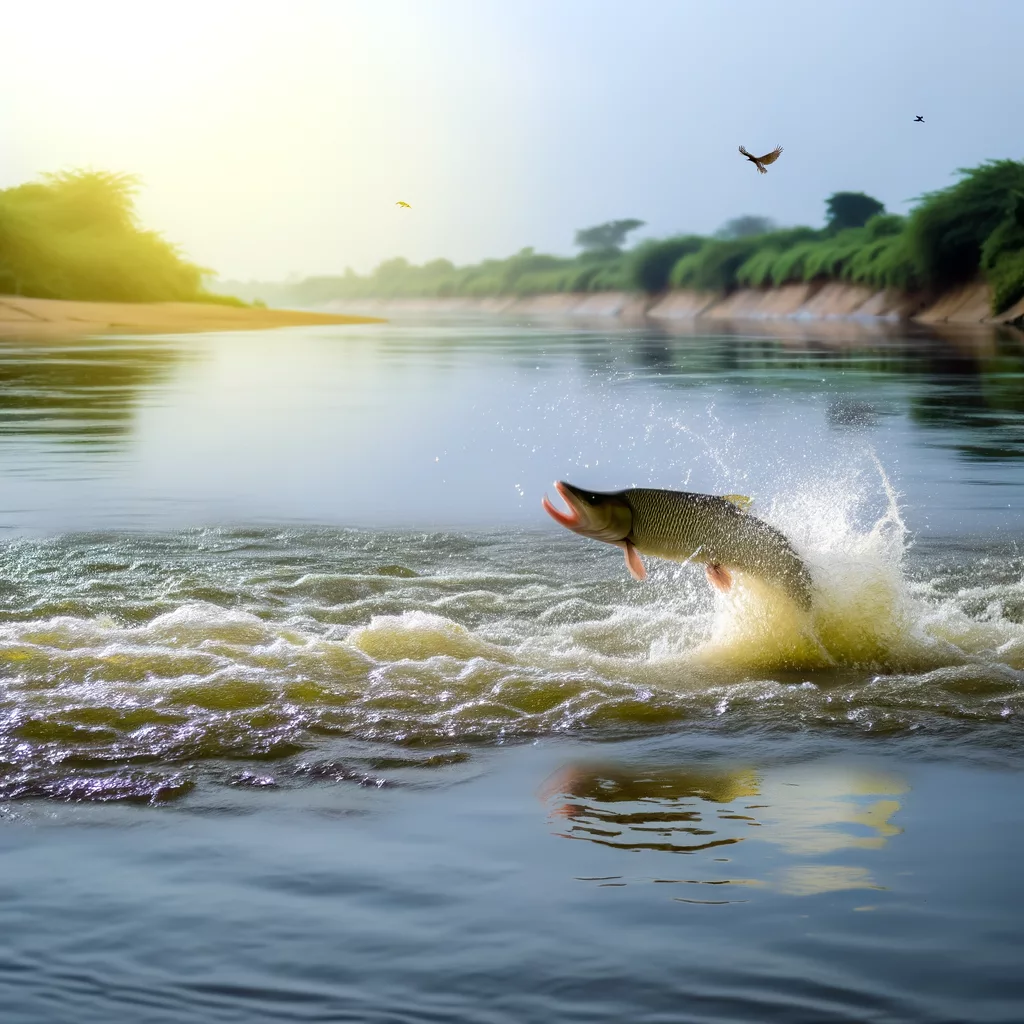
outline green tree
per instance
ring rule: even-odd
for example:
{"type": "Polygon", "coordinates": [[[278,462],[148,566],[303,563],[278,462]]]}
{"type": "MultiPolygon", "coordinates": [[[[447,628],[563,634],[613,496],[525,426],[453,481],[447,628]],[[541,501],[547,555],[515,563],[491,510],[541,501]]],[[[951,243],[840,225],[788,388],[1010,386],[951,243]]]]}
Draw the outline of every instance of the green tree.
{"type": "Polygon", "coordinates": [[[619,254],[628,234],[646,224],[642,220],[632,218],[612,221],[576,231],[574,244],[587,252],[606,252],[610,254],[619,254]]]}
{"type": "Polygon", "coordinates": [[[884,204],[862,192],[838,192],[831,195],[826,201],[827,227],[830,232],[836,233],[845,229],[863,227],[871,217],[885,213],[884,204]]]}
{"type": "Polygon", "coordinates": [[[737,217],[728,221],[715,233],[715,237],[721,239],[736,239],[767,234],[776,230],[777,226],[771,218],[750,214],[737,217]]]}
{"type": "Polygon", "coordinates": [[[70,299],[124,301],[210,301],[202,283],[207,271],[185,259],[178,249],[155,232],[145,231],[138,223],[133,202],[138,184],[134,176],[100,171],[68,171],[44,176],[42,180],[0,191],[0,292],[11,291],[28,296],[70,299]]]}

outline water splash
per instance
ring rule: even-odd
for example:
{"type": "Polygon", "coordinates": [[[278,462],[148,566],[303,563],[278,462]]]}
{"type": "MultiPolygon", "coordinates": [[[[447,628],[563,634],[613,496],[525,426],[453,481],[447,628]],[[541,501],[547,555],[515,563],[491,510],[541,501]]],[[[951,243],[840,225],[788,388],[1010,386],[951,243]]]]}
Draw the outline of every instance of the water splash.
{"type": "Polygon", "coordinates": [[[72,537],[12,544],[0,553],[0,797],[51,796],[63,799],[171,799],[188,791],[199,773],[230,780],[242,773],[272,785],[301,784],[323,762],[342,780],[388,782],[371,761],[335,751],[336,742],[430,748],[564,732],[609,736],[689,722],[732,729],[842,729],[856,732],[995,729],[993,737],[1017,738],[1024,704],[1024,566],[1019,556],[943,548],[940,561],[912,549],[888,480],[861,472],[795,489],[758,511],[789,534],[810,563],[818,586],[815,607],[805,614],[756,581],[741,578],[731,595],[712,595],[699,569],[658,562],[645,585],[630,581],[614,548],[546,534],[369,534],[341,531],[194,531],[166,536],[72,537]]]}
{"type": "Polygon", "coordinates": [[[706,664],[762,671],[777,669],[817,670],[844,667],[890,670],[903,666],[923,667],[956,655],[921,630],[922,609],[911,593],[903,571],[909,536],[900,513],[898,496],[877,459],[872,456],[884,497],[882,512],[871,522],[870,490],[863,485],[863,473],[819,479],[815,486],[779,498],[768,508],[766,517],[789,536],[809,566],[815,582],[813,607],[806,612],[762,581],[742,576],[734,592],[719,600],[708,640],[694,655],[706,664]]]}

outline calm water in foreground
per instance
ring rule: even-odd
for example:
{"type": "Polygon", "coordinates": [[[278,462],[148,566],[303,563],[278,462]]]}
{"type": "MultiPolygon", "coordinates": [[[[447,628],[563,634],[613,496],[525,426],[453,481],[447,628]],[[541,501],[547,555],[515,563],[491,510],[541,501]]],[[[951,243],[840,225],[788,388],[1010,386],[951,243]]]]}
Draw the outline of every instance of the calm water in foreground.
{"type": "Polygon", "coordinates": [[[814,324],[715,336],[492,320],[67,343],[0,341],[0,1004],[10,1022],[510,1022],[840,1021],[1024,1021],[1024,551],[1024,346],[1013,337],[925,338],[814,324]],[[652,562],[646,583],[630,580],[618,551],[562,532],[539,511],[540,496],[556,477],[607,490],[635,484],[746,494],[805,554],[818,583],[814,613],[789,608],[752,579],[713,597],[697,568],[652,562]]]}

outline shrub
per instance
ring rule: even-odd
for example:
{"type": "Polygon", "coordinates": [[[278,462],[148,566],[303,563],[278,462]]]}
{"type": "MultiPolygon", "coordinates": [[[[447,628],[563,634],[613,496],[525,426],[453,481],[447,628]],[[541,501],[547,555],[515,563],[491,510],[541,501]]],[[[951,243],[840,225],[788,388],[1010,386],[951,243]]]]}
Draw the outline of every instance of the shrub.
{"type": "Polygon", "coordinates": [[[1024,296],[1024,194],[1013,192],[1009,199],[1005,216],[984,242],[980,254],[980,264],[992,289],[992,312],[996,314],[1008,308],[1024,296]]]}
{"type": "Polygon", "coordinates": [[[780,252],[772,265],[771,272],[771,280],[774,285],[779,285],[804,280],[805,264],[809,256],[814,252],[816,247],[819,243],[815,241],[805,241],[780,252]]]}
{"type": "Polygon", "coordinates": [[[186,260],[177,249],[155,232],[143,230],[137,223],[134,205],[137,182],[132,176],[94,171],[76,171],[44,176],[42,181],[0,191],[0,290],[30,296],[86,300],[139,301],[205,300],[202,282],[206,270],[186,260]]]}
{"type": "Polygon", "coordinates": [[[713,240],[708,242],[698,251],[678,261],[672,271],[671,280],[676,287],[691,288],[699,290],[729,292],[738,285],[737,271],[759,247],[759,238],[745,238],[729,240],[713,240]]]}
{"type": "Polygon", "coordinates": [[[831,238],[817,242],[809,251],[803,263],[803,278],[808,281],[820,278],[831,279],[841,279],[847,265],[868,241],[865,228],[849,228],[831,238]]]}
{"type": "Polygon", "coordinates": [[[674,265],[684,256],[695,253],[708,241],[700,236],[691,235],[641,243],[630,255],[626,277],[630,286],[635,289],[650,294],[655,294],[667,288],[674,265]]]}
{"type": "Polygon", "coordinates": [[[906,227],[906,217],[894,214],[879,214],[870,218],[865,225],[866,237],[871,241],[900,234],[906,227]]]}
{"type": "MultiPolygon", "coordinates": [[[[385,261],[370,274],[311,279],[287,286],[249,284],[245,296],[268,295],[310,304],[333,298],[378,295],[525,295],[559,291],[637,290],[654,294],[672,286],[727,292],[738,286],[760,287],[812,280],[843,280],[871,287],[917,291],[958,283],[983,273],[991,284],[994,310],[1004,309],[1024,296],[1024,164],[1003,159],[961,173],[962,179],[950,188],[925,196],[909,218],[885,213],[881,203],[862,193],[836,193],[828,199],[829,225],[824,231],[805,227],[763,231],[771,222],[751,216],[734,219],[713,239],[691,235],[644,242],[624,255],[608,244],[632,229],[633,221],[611,222],[579,233],[578,240],[592,246],[574,259],[543,254],[527,248],[504,260],[487,260],[460,269],[444,259],[416,267],[401,259],[385,261]]],[[[107,182],[77,182],[77,199],[61,215],[67,233],[93,221],[130,226],[130,180],[116,178],[107,182]]],[[[45,246],[53,243],[31,231],[27,213],[49,185],[26,186],[24,201],[12,211],[0,204],[0,254],[12,251],[31,253],[34,266],[77,267],[74,260],[56,258],[45,246]]],[[[0,287],[12,280],[10,266],[0,261],[0,287]]],[[[51,288],[71,288],[53,269],[51,288]]],[[[173,289],[170,277],[159,287],[173,289]]],[[[167,245],[152,235],[152,245],[167,245]]]]}
{"type": "Polygon", "coordinates": [[[735,277],[739,284],[756,287],[786,283],[790,281],[803,279],[803,257],[806,246],[821,237],[821,232],[811,228],[799,227],[775,231],[761,238],[759,246],[737,270],[735,277]],[[795,264],[786,258],[788,253],[795,253],[802,258],[795,264]]]}
{"type": "Polygon", "coordinates": [[[962,180],[950,188],[925,195],[911,217],[907,228],[914,260],[921,279],[926,286],[937,289],[970,280],[978,274],[984,243],[1007,217],[1010,204],[1016,193],[1024,192],[1024,163],[1008,160],[988,161],[975,169],[961,170],[962,180]]]}
{"type": "Polygon", "coordinates": [[[736,279],[742,285],[752,287],[761,287],[772,283],[772,272],[776,261],[779,257],[781,250],[774,248],[765,248],[756,251],[741,264],[736,273],[736,279]]]}
{"type": "Polygon", "coordinates": [[[988,270],[986,276],[992,290],[991,308],[993,314],[998,314],[1009,308],[1024,297],[1024,249],[1014,252],[1003,252],[988,270]]]}
{"type": "Polygon", "coordinates": [[[265,304],[256,299],[250,303],[232,295],[227,295],[204,290],[197,296],[197,300],[206,303],[238,308],[266,308],[265,304]]]}
{"type": "Polygon", "coordinates": [[[847,270],[848,279],[876,288],[891,288],[907,291],[918,291],[923,287],[907,234],[892,235],[876,241],[870,245],[870,256],[865,263],[858,264],[858,255],[852,259],[847,270]]]}

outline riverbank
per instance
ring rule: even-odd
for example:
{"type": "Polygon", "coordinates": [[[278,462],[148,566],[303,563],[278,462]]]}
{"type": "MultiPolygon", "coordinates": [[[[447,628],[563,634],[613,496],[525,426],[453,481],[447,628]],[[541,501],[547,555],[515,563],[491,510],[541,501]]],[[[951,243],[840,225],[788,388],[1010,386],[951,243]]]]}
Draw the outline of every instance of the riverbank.
{"type": "Polygon", "coordinates": [[[1024,299],[997,316],[990,315],[990,287],[982,282],[961,286],[930,299],[891,290],[876,291],[859,286],[830,282],[811,282],[771,288],[741,288],[728,295],[683,289],[671,290],[655,296],[624,292],[558,293],[519,297],[515,296],[336,300],[325,306],[336,313],[357,309],[366,313],[394,314],[423,312],[446,313],[492,313],[532,315],[562,315],[629,319],[648,318],[665,321],[694,320],[836,320],[900,322],[912,321],[924,324],[985,325],[1006,325],[1024,328],[1024,299]]]}
{"type": "Polygon", "coordinates": [[[5,296],[0,296],[0,337],[56,337],[119,332],[164,333],[257,330],[293,326],[382,322],[381,318],[338,312],[318,312],[229,306],[217,304],[183,302],[141,303],[87,302],[5,296]]]}

